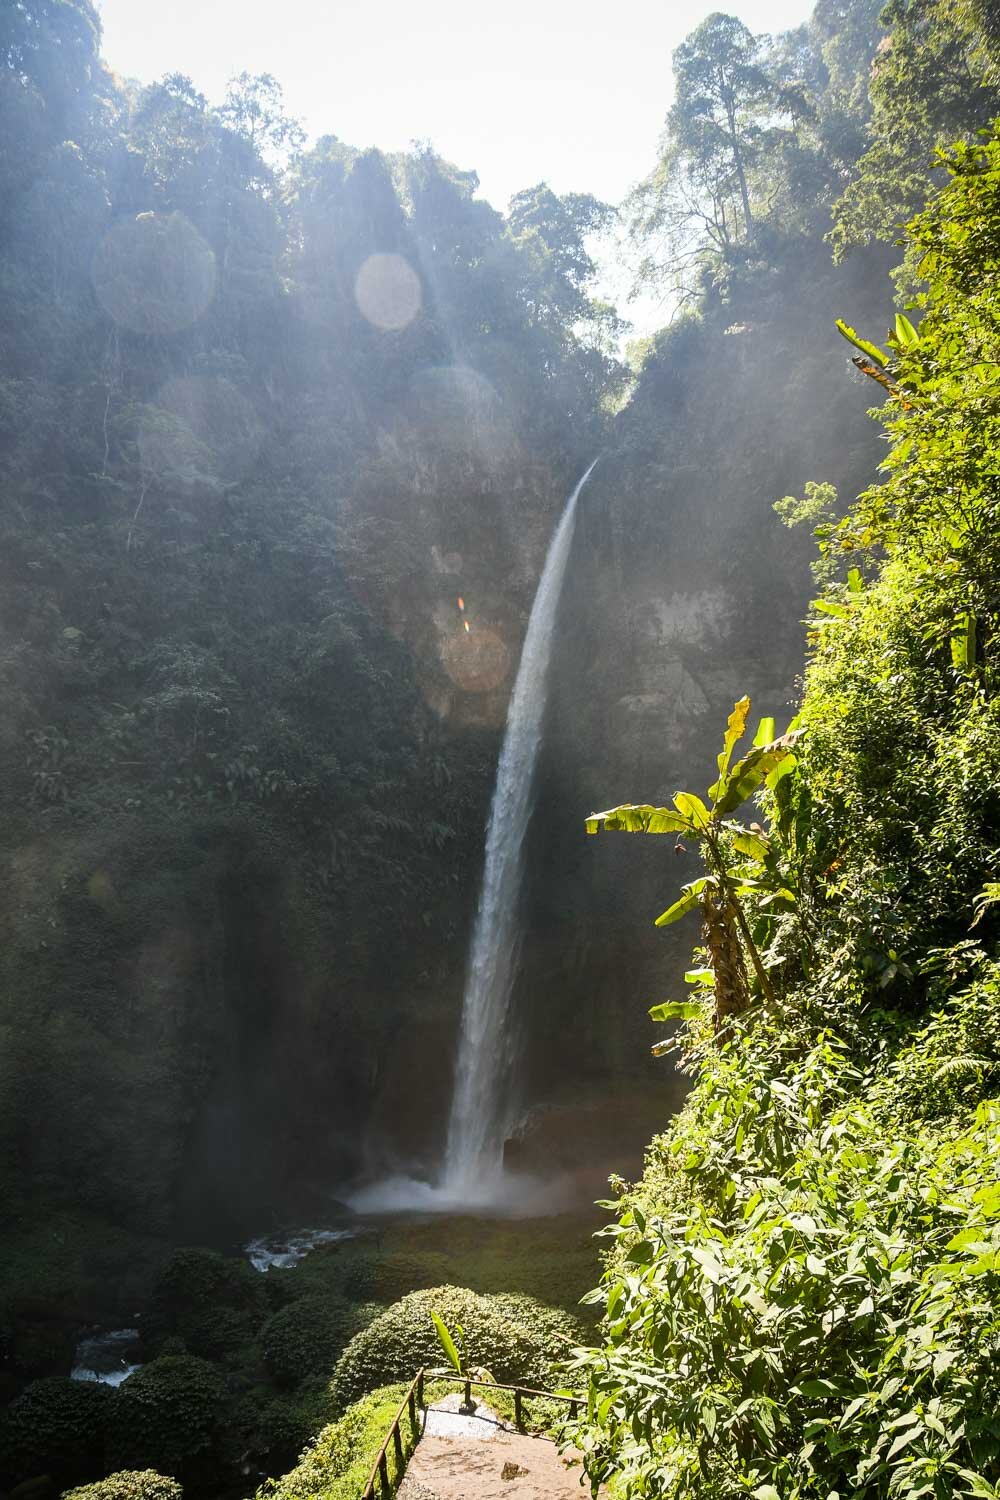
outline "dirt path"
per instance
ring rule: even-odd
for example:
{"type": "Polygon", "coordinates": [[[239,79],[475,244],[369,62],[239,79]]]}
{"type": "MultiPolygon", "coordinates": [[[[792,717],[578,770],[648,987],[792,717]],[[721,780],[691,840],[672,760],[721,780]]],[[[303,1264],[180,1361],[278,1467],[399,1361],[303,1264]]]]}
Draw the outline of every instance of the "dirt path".
{"type": "Polygon", "coordinates": [[[526,1436],[504,1426],[491,1410],[481,1405],[475,1417],[463,1417],[458,1414],[459,1396],[453,1395],[429,1409],[425,1429],[407,1468],[396,1500],[589,1500],[589,1491],[578,1459],[562,1454],[550,1439],[526,1436]]]}

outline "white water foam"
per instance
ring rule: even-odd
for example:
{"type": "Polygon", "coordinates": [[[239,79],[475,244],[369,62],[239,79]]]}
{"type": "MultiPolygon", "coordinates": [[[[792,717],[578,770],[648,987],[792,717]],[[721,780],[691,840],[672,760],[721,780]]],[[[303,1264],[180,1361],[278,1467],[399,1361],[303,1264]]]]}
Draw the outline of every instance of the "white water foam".
{"type": "Polygon", "coordinates": [[[286,1268],[294,1266],[314,1249],[354,1237],[355,1232],[350,1229],[307,1229],[288,1234],[278,1233],[262,1236],[248,1242],[243,1249],[252,1266],[259,1272],[266,1273],[271,1267],[286,1268]]]}
{"type": "Polygon", "coordinates": [[[118,1386],[142,1366],[132,1359],[139,1341],[139,1331],[135,1328],[125,1328],[92,1335],[80,1340],[76,1347],[70,1378],[75,1381],[101,1383],[114,1387],[118,1386]]]}

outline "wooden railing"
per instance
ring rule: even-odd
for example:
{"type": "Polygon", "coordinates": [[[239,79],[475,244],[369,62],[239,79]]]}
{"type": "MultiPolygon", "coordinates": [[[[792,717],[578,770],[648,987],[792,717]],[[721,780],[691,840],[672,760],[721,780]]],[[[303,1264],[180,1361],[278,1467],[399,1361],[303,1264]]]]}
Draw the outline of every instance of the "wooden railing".
{"type": "MultiPolygon", "coordinates": [[[[419,1435],[418,1409],[423,1410],[426,1369],[421,1368],[410,1385],[376,1458],[360,1500],[390,1500],[394,1482],[398,1483],[402,1477],[407,1456],[401,1426],[405,1413],[408,1417],[411,1439],[415,1442],[419,1435]],[[391,1446],[395,1460],[395,1479],[390,1479],[388,1454],[391,1446]]],[[[580,1404],[579,1398],[513,1385],[499,1383],[436,1370],[431,1373],[434,1380],[462,1384],[464,1391],[464,1407],[471,1408],[472,1387],[512,1392],[514,1400],[515,1424],[518,1430],[524,1430],[524,1398],[561,1402],[568,1405],[571,1419],[576,1416],[580,1404]]]]}

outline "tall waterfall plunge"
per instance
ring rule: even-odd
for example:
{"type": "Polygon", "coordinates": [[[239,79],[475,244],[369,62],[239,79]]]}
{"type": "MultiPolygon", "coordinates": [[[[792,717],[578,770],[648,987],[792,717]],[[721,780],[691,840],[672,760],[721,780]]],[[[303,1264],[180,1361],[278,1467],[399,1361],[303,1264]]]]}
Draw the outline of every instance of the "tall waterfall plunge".
{"type": "Polygon", "coordinates": [[[509,1122],[505,1114],[513,1057],[510,999],[516,964],[518,907],[523,867],[523,843],[530,816],[533,784],[547,698],[547,681],[556,616],[575,526],[577,500],[598,460],[593,461],[570,496],[550,546],[530,616],[508,714],[488,824],[484,873],[467,973],[454,1093],[450,1117],[442,1189],[455,1199],[482,1199],[501,1174],[503,1144],[509,1122]]]}

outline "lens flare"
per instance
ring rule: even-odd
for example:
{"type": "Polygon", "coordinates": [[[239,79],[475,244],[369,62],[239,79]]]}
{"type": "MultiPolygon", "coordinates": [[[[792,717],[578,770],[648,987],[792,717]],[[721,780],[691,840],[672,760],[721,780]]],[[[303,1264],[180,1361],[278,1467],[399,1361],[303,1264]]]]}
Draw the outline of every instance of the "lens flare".
{"type": "Polygon", "coordinates": [[[397,254],[376,253],[368,257],[359,270],[355,284],[355,298],[360,311],[369,322],[384,331],[398,331],[408,326],[420,310],[422,295],[420,279],[405,259],[397,254]]]}
{"type": "Polygon", "coordinates": [[[440,646],[440,661],[453,683],[465,693],[484,694],[493,692],[508,681],[511,669],[511,653],[501,638],[489,627],[479,625],[474,642],[469,631],[469,623],[465,620],[465,632],[451,633],[440,646]]]}
{"type": "Polygon", "coordinates": [[[176,211],[168,214],[147,212],[115,224],[99,245],[93,264],[93,287],[103,309],[117,324],[135,333],[160,335],[177,332],[194,324],[208,308],[216,291],[216,258],[210,246],[184,215],[176,211]]]}

